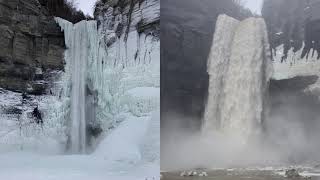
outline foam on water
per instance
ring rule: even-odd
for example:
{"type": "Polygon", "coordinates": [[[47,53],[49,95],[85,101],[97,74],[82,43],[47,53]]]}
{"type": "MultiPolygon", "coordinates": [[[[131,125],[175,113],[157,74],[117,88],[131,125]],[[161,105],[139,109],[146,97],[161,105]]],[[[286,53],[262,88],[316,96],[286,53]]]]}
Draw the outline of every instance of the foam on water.
{"type": "Polygon", "coordinates": [[[70,71],[71,73],[71,99],[70,112],[71,116],[70,137],[70,148],[71,152],[76,153],[84,153],[86,150],[86,95],[87,73],[88,61],[89,63],[92,58],[96,59],[97,50],[95,50],[98,35],[97,30],[97,25],[96,21],[82,21],[74,25],[67,21],[60,18],[56,18],[56,20],[64,31],[65,33],[65,41],[67,48],[65,55],[65,60],[67,64],[69,64],[70,71]]]}

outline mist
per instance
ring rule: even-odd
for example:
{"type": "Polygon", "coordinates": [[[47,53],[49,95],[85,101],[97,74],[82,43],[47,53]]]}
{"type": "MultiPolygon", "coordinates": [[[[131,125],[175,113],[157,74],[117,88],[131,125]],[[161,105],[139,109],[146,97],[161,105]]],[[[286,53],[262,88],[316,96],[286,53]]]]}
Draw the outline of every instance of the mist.
{"type": "MultiPolygon", "coordinates": [[[[267,117],[263,123],[263,130],[259,135],[251,137],[245,143],[241,143],[241,138],[233,136],[228,136],[222,132],[217,131],[213,131],[209,133],[204,133],[200,130],[191,129],[184,127],[186,121],[193,121],[186,117],[172,114],[168,119],[173,123],[161,129],[161,167],[163,171],[172,171],[201,168],[233,168],[256,167],[279,167],[297,165],[315,166],[319,164],[320,158],[319,150],[320,148],[320,143],[318,139],[320,135],[320,118],[319,113],[320,105],[314,95],[309,92],[305,94],[305,88],[308,89],[309,84],[299,88],[278,87],[278,89],[273,88],[280,83],[272,80],[269,90],[268,105],[266,108],[269,112],[267,117]]],[[[304,81],[309,77],[304,77],[304,81]]],[[[285,80],[289,82],[294,80],[285,80]]]]}
{"type": "MultiPolygon", "coordinates": [[[[261,120],[258,133],[252,133],[244,142],[242,137],[228,133],[217,128],[205,133],[202,130],[204,123],[204,113],[207,103],[209,78],[207,72],[207,61],[217,16],[207,10],[215,3],[215,8],[219,7],[218,1],[196,3],[192,5],[187,1],[180,6],[176,5],[181,1],[175,1],[175,4],[163,3],[162,7],[166,13],[162,17],[167,20],[162,24],[162,44],[171,48],[162,48],[161,86],[162,90],[161,125],[161,171],[172,171],[201,168],[209,168],[260,167],[286,167],[295,165],[313,166],[319,164],[320,158],[318,151],[320,144],[317,138],[320,134],[319,99],[315,91],[310,91],[310,86],[317,85],[318,76],[302,76],[298,74],[296,78],[288,77],[281,80],[268,79],[268,84],[265,88],[267,94],[264,98],[263,112],[265,115],[261,120]],[[173,12],[179,12],[183,9],[192,7],[192,11],[188,11],[182,16],[177,17],[173,12]],[[199,43],[196,38],[201,39],[199,43]]],[[[239,20],[243,18],[236,14],[231,14],[226,10],[227,14],[239,20]]],[[[295,62],[288,62],[288,70],[295,62]]],[[[228,6],[219,5],[228,9],[228,6]]],[[[219,12],[218,10],[214,10],[215,13],[219,12]]],[[[270,53],[269,49],[264,49],[270,53]]]]}
{"type": "Polygon", "coordinates": [[[275,154],[272,150],[262,147],[263,143],[257,139],[259,138],[252,138],[248,143],[241,143],[241,140],[233,136],[226,136],[225,134],[218,132],[214,132],[206,134],[202,134],[201,132],[189,132],[182,129],[174,129],[177,131],[171,133],[163,131],[165,135],[163,136],[165,140],[161,140],[161,171],[173,171],[202,168],[207,169],[223,168],[246,167],[250,166],[255,167],[260,166],[277,164],[279,161],[278,154],[275,154]]]}

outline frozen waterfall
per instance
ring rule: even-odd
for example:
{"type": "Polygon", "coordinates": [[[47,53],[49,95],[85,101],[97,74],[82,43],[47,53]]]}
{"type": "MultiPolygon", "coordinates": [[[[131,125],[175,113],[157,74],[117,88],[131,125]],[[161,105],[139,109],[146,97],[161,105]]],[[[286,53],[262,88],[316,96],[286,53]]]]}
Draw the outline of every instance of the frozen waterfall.
{"type": "Polygon", "coordinates": [[[66,71],[71,81],[70,100],[70,117],[71,121],[70,126],[70,151],[73,153],[86,153],[86,126],[87,122],[86,117],[86,98],[87,76],[88,63],[93,59],[96,59],[97,53],[95,46],[97,43],[97,26],[96,21],[82,21],[74,25],[67,21],[60,18],[56,18],[57,23],[61,26],[65,33],[65,41],[67,48],[65,52],[66,71]]]}
{"type": "Polygon", "coordinates": [[[265,113],[264,109],[265,97],[267,94],[267,87],[271,72],[272,67],[270,57],[266,26],[263,19],[259,18],[249,18],[241,22],[225,15],[220,15],[217,22],[213,43],[209,57],[208,62],[209,84],[207,104],[204,119],[203,128],[204,132],[211,132],[215,130],[231,136],[239,138],[241,142],[245,142],[252,135],[259,132],[265,113]]]}

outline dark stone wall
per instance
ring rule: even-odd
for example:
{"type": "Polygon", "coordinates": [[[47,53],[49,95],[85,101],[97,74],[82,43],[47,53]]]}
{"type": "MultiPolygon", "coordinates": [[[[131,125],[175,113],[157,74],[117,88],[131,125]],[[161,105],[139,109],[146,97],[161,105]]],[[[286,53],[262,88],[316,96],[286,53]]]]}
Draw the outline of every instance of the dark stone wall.
{"type": "Polygon", "coordinates": [[[64,43],[64,35],[60,28],[55,22],[52,16],[49,16],[48,11],[36,0],[2,0],[0,3],[0,87],[10,90],[20,92],[25,92],[33,94],[42,94],[46,88],[46,83],[39,83],[39,80],[45,80],[44,77],[52,70],[62,70],[64,66],[63,55],[65,46],[64,43]]]}
{"type": "Polygon", "coordinates": [[[305,43],[304,50],[302,56],[306,56],[311,55],[310,49],[312,48],[319,52],[320,48],[320,36],[318,35],[320,31],[320,0],[265,0],[263,5],[262,14],[266,22],[268,29],[269,37],[271,46],[273,49],[282,44],[284,44],[284,52],[283,60],[286,59],[288,50],[293,47],[295,51],[301,49],[304,41],[305,43]]]}
{"type": "Polygon", "coordinates": [[[284,147],[288,148],[285,153],[288,158],[286,160],[297,163],[303,163],[307,161],[315,161],[319,158],[317,150],[320,145],[318,138],[320,134],[319,127],[320,127],[319,114],[320,103],[318,93],[312,92],[308,90],[308,87],[315,83],[318,79],[318,76],[299,76],[290,79],[278,80],[271,80],[269,90],[269,115],[267,121],[263,121],[263,128],[265,131],[265,142],[269,143],[275,147],[284,147]]]}

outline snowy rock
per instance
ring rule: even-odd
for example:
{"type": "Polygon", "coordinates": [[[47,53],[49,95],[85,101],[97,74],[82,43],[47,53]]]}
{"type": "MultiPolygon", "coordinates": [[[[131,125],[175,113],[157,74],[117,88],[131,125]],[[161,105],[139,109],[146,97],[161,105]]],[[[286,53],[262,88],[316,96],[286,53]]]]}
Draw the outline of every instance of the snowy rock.
{"type": "MultiPolygon", "coordinates": [[[[64,61],[63,60],[64,44],[63,35],[60,31],[58,26],[55,22],[52,17],[48,15],[48,10],[40,5],[37,0],[12,0],[8,1],[1,1],[0,6],[1,12],[0,23],[1,21],[0,30],[0,60],[1,58],[0,66],[1,76],[0,87],[13,91],[24,92],[28,90],[32,93],[39,94],[39,88],[28,88],[28,84],[34,86],[34,79],[38,80],[41,76],[36,77],[38,68],[43,68],[43,74],[49,75],[52,70],[62,70],[64,61]]],[[[45,93],[43,90],[41,93],[45,93]]]]}
{"type": "Polygon", "coordinates": [[[299,50],[295,51],[294,48],[289,49],[287,53],[287,58],[283,59],[284,54],[283,53],[284,49],[284,45],[279,45],[281,46],[276,47],[273,56],[273,62],[274,72],[272,76],[272,78],[277,80],[286,79],[292,78],[298,76],[303,76],[318,75],[320,71],[320,62],[318,59],[318,53],[312,49],[311,48],[311,52],[314,52],[308,55],[303,57],[302,55],[304,48],[304,44],[299,50]]]}
{"type": "Polygon", "coordinates": [[[186,171],[184,171],[180,173],[181,178],[182,177],[187,175],[186,171]]]}
{"type": "MultiPolygon", "coordinates": [[[[196,171],[191,171],[193,170],[186,172],[188,171],[185,171],[181,172],[180,175],[181,177],[190,176],[197,176],[198,174],[198,172],[196,171]]],[[[200,177],[200,174],[199,175],[200,177]]]]}
{"type": "Polygon", "coordinates": [[[291,178],[297,178],[302,177],[298,174],[300,173],[295,169],[288,169],[290,170],[286,170],[285,175],[286,177],[291,178]]]}
{"type": "Polygon", "coordinates": [[[10,152],[23,151],[36,152],[50,154],[60,153],[63,151],[66,141],[65,122],[63,118],[63,103],[56,97],[52,95],[40,95],[42,96],[27,95],[1,89],[0,95],[0,152],[10,152]],[[38,109],[38,115],[35,114],[35,109],[38,109]]]}
{"type": "Polygon", "coordinates": [[[200,173],[199,174],[200,177],[204,177],[208,176],[207,172],[204,172],[204,171],[200,173]]]}
{"type": "Polygon", "coordinates": [[[105,35],[106,39],[106,41],[105,39],[106,43],[107,47],[111,46],[115,41],[116,43],[117,38],[116,33],[112,32],[111,33],[107,33],[106,37],[105,35]]]}
{"type": "Polygon", "coordinates": [[[208,176],[206,172],[202,171],[203,172],[191,171],[187,171],[189,172],[184,171],[180,173],[181,178],[182,177],[189,176],[197,176],[198,175],[200,177],[208,176]]]}
{"type": "MultiPolygon", "coordinates": [[[[273,73],[271,78],[275,81],[295,80],[295,78],[306,77],[306,78],[310,77],[314,77],[318,80],[314,81],[312,80],[313,83],[307,85],[304,88],[305,93],[311,93],[316,96],[320,97],[320,81],[318,77],[320,77],[320,62],[318,58],[318,53],[311,48],[309,55],[303,56],[302,54],[304,50],[304,44],[302,48],[296,51],[292,47],[287,53],[287,58],[283,60],[283,51],[284,45],[279,45],[275,50],[272,63],[273,67],[273,73]]],[[[299,83],[298,86],[305,84],[305,83],[299,83]]],[[[309,81],[305,81],[306,82],[311,82],[309,81]]]]}
{"type": "Polygon", "coordinates": [[[98,24],[102,27],[103,31],[112,31],[117,34],[117,37],[125,36],[124,40],[128,39],[128,34],[133,31],[136,31],[140,33],[151,34],[156,37],[159,37],[160,13],[160,0],[151,0],[135,1],[122,0],[118,1],[106,1],[104,4],[101,0],[96,7],[95,12],[95,17],[98,21],[98,24]]]}
{"type": "Polygon", "coordinates": [[[98,2],[94,13],[98,24],[99,44],[97,48],[98,52],[98,58],[94,61],[90,62],[88,77],[92,80],[94,89],[98,92],[97,113],[97,121],[102,125],[102,129],[107,132],[118,126],[118,124],[126,119],[128,113],[138,117],[150,116],[152,112],[158,109],[160,101],[159,93],[160,81],[160,42],[157,31],[159,27],[160,9],[160,0],[131,1],[123,0],[121,1],[112,1],[98,2]],[[149,89],[154,93],[149,96],[141,96],[141,94],[150,94],[149,89]],[[145,29],[138,28],[138,24],[145,29]]]}

